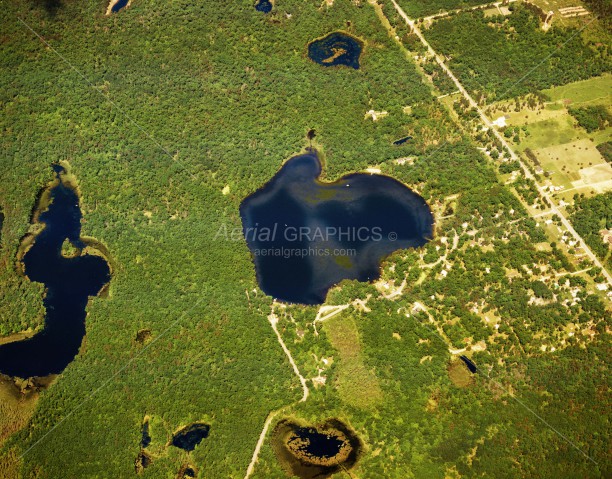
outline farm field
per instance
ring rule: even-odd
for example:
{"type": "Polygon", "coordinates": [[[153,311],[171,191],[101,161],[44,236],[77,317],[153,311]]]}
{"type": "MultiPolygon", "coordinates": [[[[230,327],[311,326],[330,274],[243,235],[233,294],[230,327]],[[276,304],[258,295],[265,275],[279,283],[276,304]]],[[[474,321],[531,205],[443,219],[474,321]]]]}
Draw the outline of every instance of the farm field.
{"type": "Polygon", "coordinates": [[[576,119],[569,113],[569,108],[599,105],[609,105],[612,88],[612,75],[606,74],[601,76],[541,91],[547,97],[537,102],[519,99],[520,110],[516,111],[517,100],[510,100],[493,104],[488,108],[492,118],[505,117],[508,128],[521,127],[520,139],[516,144],[517,150],[524,154],[528,149],[536,156],[544,172],[548,173],[548,184],[556,190],[556,196],[568,203],[576,192],[588,195],[603,193],[612,189],[612,169],[597,149],[597,145],[612,139],[612,127],[589,132],[577,124],[576,119]]]}

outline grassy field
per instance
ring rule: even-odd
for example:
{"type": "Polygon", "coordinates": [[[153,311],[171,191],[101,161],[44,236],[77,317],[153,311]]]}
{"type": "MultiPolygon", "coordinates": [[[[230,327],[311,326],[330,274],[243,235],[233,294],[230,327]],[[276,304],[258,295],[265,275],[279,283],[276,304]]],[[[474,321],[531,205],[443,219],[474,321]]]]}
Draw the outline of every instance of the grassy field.
{"type": "Polygon", "coordinates": [[[345,314],[341,314],[326,321],[323,328],[331,344],[338,352],[338,371],[335,386],[337,387],[340,398],[346,403],[356,407],[364,408],[373,407],[382,400],[382,392],[376,374],[364,364],[364,359],[361,353],[361,340],[353,318],[345,314]]]}
{"type": "Polygon", "coordinates": [[[554,102],[562,102],[567,105],[600,104],[609,104],[612,96],[612,74],[607,73],[601,76],[548,89],[541,91],[546,95],[554,102]]]}
{"type": "MultiPolygon", "coordinates": [[[[528,124],[527,131],[530,133],[520,145],[522,149],[527,148],[537,149],[556,145],[560,145],[572,142],[583,138],[582,132],[574,126],[574,119],[567,113],[563,115],[555,115],[553,118],[534,122],[528,124]]],[[[510,119],[509,123],[511,126],[512,122],[510,119]]]]}
{"type": "Polygon", "coordinates": [[[576,120],[568,111],[568,107],[595,105],[610,105],[612,86],[612,75],[606,74],[601,76],[545,90],[542,92],[550,99],[532,108],[521,100],[521,111],[515,111],[515,101],[511,100],[497,103],[491,105],[490,113],[492,117],[505,116],[509,127],[526,127],[526,133],[521,133],[517,149],[523,153],[529,147],[539,159],[543,169],[549,173],[550,184],[555,187],[560,186],[564,189],[557,192],[556,197],[569,202],[575,193],[596,194],[612,189],[612,170],[596,148],[598,144],[608,141],[612,138],[612,127],[587,133],[584,129],[578,126],[576,120]]]}

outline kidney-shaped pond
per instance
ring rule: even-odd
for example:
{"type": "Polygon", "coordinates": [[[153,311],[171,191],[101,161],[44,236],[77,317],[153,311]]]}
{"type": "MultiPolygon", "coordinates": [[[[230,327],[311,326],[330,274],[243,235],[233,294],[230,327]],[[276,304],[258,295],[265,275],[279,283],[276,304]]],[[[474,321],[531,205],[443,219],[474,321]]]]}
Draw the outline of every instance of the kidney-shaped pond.
{"type": "Polygon", "coordinates": [[[321,170],[321,164],[315,151],[311,150],[305,154],[291,158],[265,186],[244,200],[240,207],[244,235],[253,257],[259,284],[264,292],[282,301],[309,304],[318,304],[324,302],[328,289],[344,279],[370,281],[378,278],[381,260],[395,250],[422,246],[431,238],[433,229],[433,216],[424,199],[396,180],[382,175],[358,174],[347,175],[332,183],[324,183],[318,180],[321,170]]]}

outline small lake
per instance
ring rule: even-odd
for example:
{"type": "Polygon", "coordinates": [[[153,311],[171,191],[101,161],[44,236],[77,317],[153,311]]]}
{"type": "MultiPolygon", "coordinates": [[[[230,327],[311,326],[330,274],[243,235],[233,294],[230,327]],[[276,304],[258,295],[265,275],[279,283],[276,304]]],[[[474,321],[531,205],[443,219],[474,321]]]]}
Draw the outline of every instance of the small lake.
{"type": "Polygon", "coordinates": [[[297,428],[287,443],[296,444],[295,449],[308,457],[322,459],[336,457],[340,452],[342,447],[346,442],[337,435],[322,433],[313,428],[297,428]]]}
{"type": "Polygon", "coordinates": [[[479,370],[478,369],[475,363],[470,359],[464,355],[461,355],[460,358],[464,363],[467,367],[471,373],[475,373],[479,370]]]}
{"type": "Polygon", "coordinates": [[[126,6],[129,2],[129,0],[117,0],[113,5],[111,9],[112,12],[117,12],[126,6]]]}
{"type": "Polygon", "coordinates": [[[57,183],[50,191],[52,201],[47,210],[40,214],[38,219],[45,227],[36,237],[33,244],[23,257],[25,273],[31,281],[43,283],[46,288],[46,294],[43,302],[46,310],[44,330],[28,339],[0,345],[0,374],[23,378],[61,373],[78,353],[85,331],[86,306],[90,296],[95,296],[110,279],[110,269],[106,260],[99,256],[86,254],[68,258],[61,254],[63,241],[67,238],[74,248],[81,249],[87,245],[80,239],[81,221],[78,195],[61,177],[65,171],[60,165],[54,165],[57,183]]]}
{"type": "Polygon", "coordinates": [[[172,445],[186,451],[193,451],[196,446],[200,444],[202,440],[208,437],[210,429],[210,425],[202,423],[195,423],[183,428],[174,434],[171,443],[172,445]]]}
{"type": "Polygon", "coordinates": [[[258,0],[258,1],[255,5],[255,9],[260,12],[267,13],[269,13],[272,9],[273,5],[272,4],[269,0],[258,0]]]}
{"type": "Polygon", "coordinates": [[[348,34],[341,32],[333,32],[322,38],[312,41],[308,46],[308,55],[310,59],[319,64],[327,67],[332,66],[342,65],[356,69],[360,67],[359,60],[363,46],[362,41],[348,34]]]}
{"type": "Polygon", "coordinates": [[[397,145],[395,146],[401,145],[414,138],[411,136],[407,136],[394,141],[393,140],[393,145],[397,145]]]}
{"type": "Polygon", "coordinates": [[[152,440],[150,433],[149,421],[147,420],[142,424],[141,439],[141,447],[143,448],[147,448],[150,444],[152,440]]]}
{"type": "Polygon", "coordinates": [[[396,250],[424,246],[432,236],[434,220],[430,209],[424,199],[401,183],[387,176],[357,173],[345,176],[332,183],[318,181],[322,169],[316,151],[311,150],[305,154],[290,158],[266,185],[243,201],[240,208],[244,236],[253,258],[259,285],[264,292],[282,301],[307,304],[322,304],[329,289],[344,279],[371,281],[379,277],[381,260],[396,250]]]}
{"type": "Polygon", "coordinates": [[[330,419],[320,426],[312,427],[301,426],[289,419],[279,421],[272,434],[271,445],[282,467],[293,477],[298,477],[302,479],[321,479],[330,477],[341,471],[345,472],[355,465],[360,456],[363,445],[357,434],[341,421],[336,419],[330,419]]]}

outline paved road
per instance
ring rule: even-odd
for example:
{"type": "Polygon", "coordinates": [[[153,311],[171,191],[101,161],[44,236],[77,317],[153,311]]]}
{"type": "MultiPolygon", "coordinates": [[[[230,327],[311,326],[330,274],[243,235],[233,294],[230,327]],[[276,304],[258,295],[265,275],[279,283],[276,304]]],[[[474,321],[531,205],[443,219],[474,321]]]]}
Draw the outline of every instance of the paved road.
{"type": "Polygon", "coordinates": [[[587,256],[597,267],[601,268],[603,274],[607,281],[609,288],[612,288],[612,277],[600,260],[591,250],[581,237],[575,230],[567,218],[540,184],[536,180],[519,155],[517,155],[500,132],[495,127],[480,107],[471,96],[444,62],[442,58],[437,54],[427,41],[413,19],[409,18],[395,0],[391,0],[395,8],[399,14],[409,26],[436,61],[452,80],[464,98],[468,101],[470,106],[476,109],[484,126],[490,129],[510,155],[511,159],[518,161],[523,171],[526,178],[533,180],[541,198],[551,205],[550,211],[558,216],[566,229],[574,238],[577,243],[583,250],[587,256]]]}

